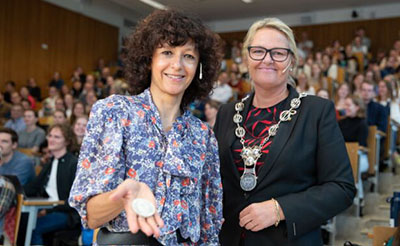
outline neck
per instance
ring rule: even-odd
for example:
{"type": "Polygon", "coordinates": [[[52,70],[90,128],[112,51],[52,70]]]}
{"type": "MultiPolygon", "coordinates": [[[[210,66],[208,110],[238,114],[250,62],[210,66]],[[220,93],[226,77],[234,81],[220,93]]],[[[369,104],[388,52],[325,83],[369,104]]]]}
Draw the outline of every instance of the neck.
{"type": "Polygon", "coordinates": [[[180,106],[182,98],[183,95],[179,97],[171,96],[157,96],[157,93],[153,93],[153,91],[150,87],[151,95],[152,93],[152,98],[159,112],[164,131],[166,132],[170,130],[174,121],[175,121],[177,117],[181,114],[180,110],[180,106]]]}
{"type": "Polygon", "coordinates": [[[83,138],[83,136],[77,136],[77,142],[79,145],[82,144],[83,138]]]}
{"type": "Polygon", "coordinates": [[[266,89],[256,88],[255,91],[255,95],[253,101],[253,106],[260,108],[267,108],[272,106],[275,105],[283,100],[289,95],[289,91],[286,86],[286,82],[283,86],[277,88],[265,90],[266,89]]]}
{"type": "Polygon", "coordinates": [[[36,129],[36,125],[30,125],[28,126],[27,124],[26,129],[26,131],[29,132],[31,132],[35,130],[36,129]]]}
{"type": "Polygon", "coordinates": [[[58,159],[65,155],[67,151],[66,147],[65,149],[64,147],[63,149],[52,151],[53,156],[57,159],[58,159]]]}
{"type": "Polygon", "coordinates": [[[216,117],[209,119],[208,122],[211,127],[213,127],[215,123],[216,119],[216,117]]]}

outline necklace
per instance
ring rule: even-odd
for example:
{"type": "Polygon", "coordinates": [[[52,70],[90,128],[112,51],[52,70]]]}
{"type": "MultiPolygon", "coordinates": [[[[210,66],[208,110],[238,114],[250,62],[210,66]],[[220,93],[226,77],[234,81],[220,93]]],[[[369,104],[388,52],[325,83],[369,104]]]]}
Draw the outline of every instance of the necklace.
{"type": "Polygon", "coordinates": [[[267,143],[270,138],[276,135],[281,122],[289,121],[293,118],[290,118],[297,113],[296,109],[298,109],[301,103],[301,98],[308,96],[306,93],[300,93],[298,98],[293,98],[290,103],[290,109],[282,111],[280,114],[278,123],[271,126],[268,131],[268,135],[261,141],[259,145],[256,145],[252,147],[248,146],[245,146],[245,142],[244,137],[246,133],[245,129],[239,124],[243,121],[243,117],[240,113],[244,108],[244,103],[248,98],[249,96],[245,97],[239,102],[235,104],[236,113],[233,117],[233,121],[237,126],[235,130],[235,135],[239,138],[242,145],[242,150],[240,156],[242,157],[244,164],[244,171],[240,179],[240,184],[241,188],[245,191],[250,191],[254,189],[257,183],[257,178],[256,171],[255,167],[258,160],[262,154],[262,150],[263,146],[267,143]]]}

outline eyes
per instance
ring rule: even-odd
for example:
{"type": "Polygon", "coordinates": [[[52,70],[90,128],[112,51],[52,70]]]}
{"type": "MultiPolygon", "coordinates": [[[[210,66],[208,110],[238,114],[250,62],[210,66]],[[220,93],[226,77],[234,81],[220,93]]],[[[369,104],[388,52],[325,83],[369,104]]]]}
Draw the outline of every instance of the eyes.
{"type": "Polygon", "coordinates": [[[172,49],[161,49],[161,53],[162,57],[168,58],[172,58],[176,55],[182,56],[183,60],[191,64],[196,63],[197,59],[196,53],[195,55],[193,51],[187,51],[183,52],[175,51],[172,49]]]}

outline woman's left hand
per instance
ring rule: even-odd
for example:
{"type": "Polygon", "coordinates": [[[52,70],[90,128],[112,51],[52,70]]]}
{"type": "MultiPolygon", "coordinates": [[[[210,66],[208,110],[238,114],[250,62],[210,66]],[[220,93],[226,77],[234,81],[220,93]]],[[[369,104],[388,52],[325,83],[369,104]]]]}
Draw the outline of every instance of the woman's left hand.
{"type": "Polygon", "coordinates": [[[276,210],[274,202],[275,201],[270,200],[262,202],[251,204],[242,210],[239,215],[239,225],[251,231],[256,232],[274,225],[277,219],[276,210]]]}

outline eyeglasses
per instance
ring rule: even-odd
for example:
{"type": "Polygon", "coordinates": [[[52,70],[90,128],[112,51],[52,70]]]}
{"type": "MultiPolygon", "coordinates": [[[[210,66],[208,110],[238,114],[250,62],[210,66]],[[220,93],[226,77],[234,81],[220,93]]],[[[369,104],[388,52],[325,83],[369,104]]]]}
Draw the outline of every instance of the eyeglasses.
{"type": "Polygon", "coordinates": [[[290,49],[286,48],[277,48],[267,49],[263,47],[257,46],[250,46],[246,49],[248,49],[249,55],[251,59],[258,61],[263,61],[266,56],[269,52],[272,60],[276,62],[281,62],[285,61],[292,52],[290,49]]]}

